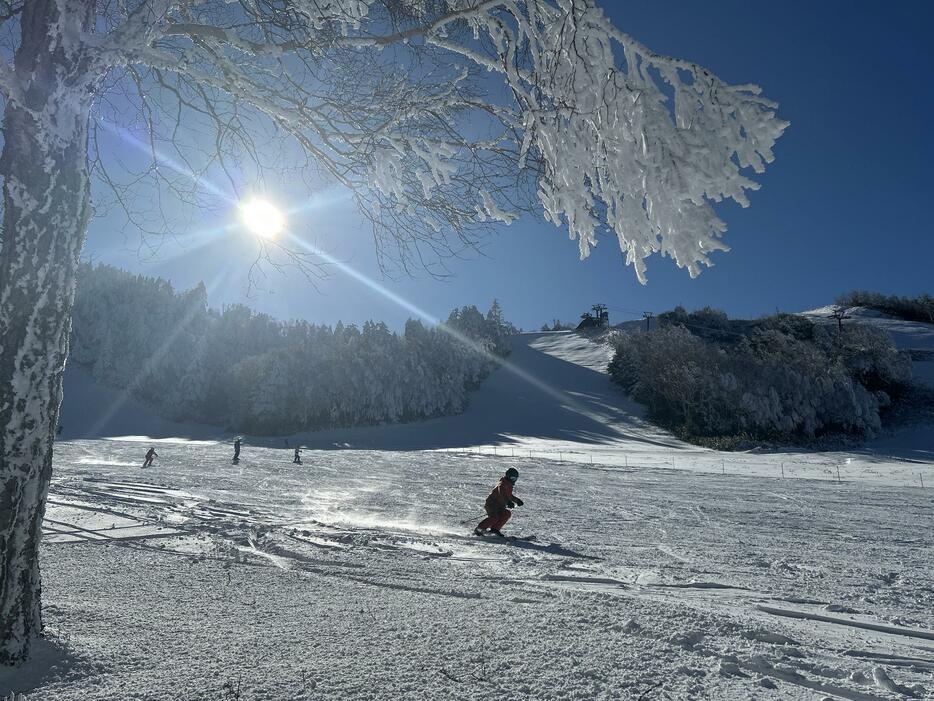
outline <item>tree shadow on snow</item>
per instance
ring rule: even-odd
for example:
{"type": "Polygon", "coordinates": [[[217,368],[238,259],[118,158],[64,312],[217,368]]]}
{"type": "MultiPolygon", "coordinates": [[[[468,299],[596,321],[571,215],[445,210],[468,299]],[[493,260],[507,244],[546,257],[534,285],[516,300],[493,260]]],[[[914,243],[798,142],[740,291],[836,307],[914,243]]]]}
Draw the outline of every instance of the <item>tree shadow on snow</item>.
{"type": "Polygon", "coordinates": [[[63,399],[59,419],[60,431],[56,440],[86,439],[106,437],[143,435],[153,438],[219,439],[231,435],[222,428],[203,424],[173,422],[163,418],[153,409],[130,397],[126,391],[100,385],[85,371],[77,366],[69,365],[64,376],[63,399]]]}
{"type": "Polygon", "coordinates": [[[522,439],[550,439],[597,445],[627,441],[639,446],[674,447],[682,445],[679,441],[642,419],[643,407],[627,398],[612,383],[608,375],[537,350],[530,345],[540,334],[524,334],[514,338],[512,352],[505,364],[490,375],[478,390],[469,394],[469,404],[464,413],[415,423],[327,430],[301,434],[302,445],[318,449],[343,448],[394,450],[453,448],[493,444],[510,444],[522,439]]]}
{"type": "MultiPolygon", "coordinates": [[[[530,345],[545,334],[523,334],[513,338],[511,356],[468,396],[468,405],[462,414],[409,423],[335,429],[296,434],[294,441],[312,449],[340,449],[409,450],[468,447],[495,444],[507,445],[525,439],[561,440],[594,445],[623,442],[633,442],[633,448],[653,446],[669,449],[684,446],[681,442],[643,419],[643,407],[627,398],[612,383],[608,375],[538,350],[530,345]]],[[[62,406],[60,440],[131,435],[209,439],[222,439],[230,434],[218,427],[170,422],[120,391],[100,386],[82,369],[71,366],[65,376],[65,400],[62,406]]],[[[250,443],[280,446],[283,437],[252,438],[250,443]]]]}
{"type": "Polygon", "coordinates": [[[67,684],[100,671],[98,666],[93,666],[88,662],[77,656],[70,650],[66,642],[54,636],[36,638],[33,642],[29,659],[20,666],[12,667],[0,666],[0,698],[4,699],[12,695],[15,699],[20,694],[28,694],[47,686],[67,684]]]}
{"type": "Polygon", "coordinates": [[[781,446],[743,451],[766,455],[795,455],[799,456],[839,454],[841,462],[850,458],[872,464],[886,464],[894,461],[915,463],[929,465],[934,462],[934,424],[918,424],[896,428],[889,433],[863,443],[850,446],[843,446],[829,450],[809,447],[781,446]]]}

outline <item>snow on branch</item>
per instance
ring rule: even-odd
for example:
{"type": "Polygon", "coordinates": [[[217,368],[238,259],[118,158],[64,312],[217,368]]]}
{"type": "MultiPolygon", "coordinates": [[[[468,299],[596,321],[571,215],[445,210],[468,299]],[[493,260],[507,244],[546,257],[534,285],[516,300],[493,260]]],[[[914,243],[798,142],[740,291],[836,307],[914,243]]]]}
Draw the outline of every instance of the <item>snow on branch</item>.
{"type": "Polygon", "coordinates": [[[21,92],[18,85],[14,71],[8,62],[4,59],[0,58],[0,94],[7,99],[21,99],[21,92]]]}
{"type": "Polygon", "coordinates": [[[696,276],[714,251],[728,249],[720,239],[726,227],[711,205],[727,198],[747,207],[747,191],[759,187],[746,173],[761,173],[773,157],[773,146],[787,125],[755,85],[729,85],[695,63],[657,54],[612,25],[592,0],[300,0],[287,3],[147,0],[111,17],[108,35],[87,38],[109,71],[127,65],[148,76],[153,93],[211,118],[220,132],[229,133],[228,116],[235,109],[252,111],[301,147],[315,165],[352,190],[359,206],[381,237],[396,243],[404,260],[420,258],[422,246],[439,256],[475,242],[474,230],[494,221],[507,223],[535,208],[578,241],[581,258],[589,255],[601,231],[612,231],[641,282],[646,282],[646,258],[660,252],[696,276]],[[500,89],[492,88],[491,74],[499,77],[500,89]]]}
{"type": "Polygon", "coordinates": [[[760,96],[757,86],[730,86],[696,64],[656,54],[612,26],[594,4],[577,0],[559,0],[553,3],[502,3],[475,19],[475,30],[490,36],[498,59],[494,61],[445,37],[430,37],[433,43],[503,73],[523,113],[523,156],[533,149],[543,162],[544,174],[539,183],[539,196],[547,217],[556,224],[567,223],[572,238],[578,238],[581,257],[589,255],[603,221],[611,227],[640,280],[645,282],[645,258],[657,251],[669,256],[696,277],[702,265],[710,265],[709,252],[728,249],[719,239],[725,228],[709,203],[729,198],[747,207],[745,190],[759,187],[740,172],[746,167],[760,173],[773,158],[772,147],[788,124],[775,116],[776,105],[760,96]]]}

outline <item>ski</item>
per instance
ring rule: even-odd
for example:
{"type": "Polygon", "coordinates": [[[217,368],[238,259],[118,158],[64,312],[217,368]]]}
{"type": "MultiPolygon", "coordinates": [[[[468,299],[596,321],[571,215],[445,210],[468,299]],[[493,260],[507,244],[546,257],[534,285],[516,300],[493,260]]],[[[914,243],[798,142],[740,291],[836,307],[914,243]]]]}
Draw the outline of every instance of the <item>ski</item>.
{"type": "Polygon", "coordinates": [[[498,536],[496,534],[488,533],[479,534],[475,533],[476,536],[484,540],[488,540],[492,542],[502,542],[506,543],[513,542],[534,542],[538,540],[535,535],[523,536],[506,535],[498,536]]]}

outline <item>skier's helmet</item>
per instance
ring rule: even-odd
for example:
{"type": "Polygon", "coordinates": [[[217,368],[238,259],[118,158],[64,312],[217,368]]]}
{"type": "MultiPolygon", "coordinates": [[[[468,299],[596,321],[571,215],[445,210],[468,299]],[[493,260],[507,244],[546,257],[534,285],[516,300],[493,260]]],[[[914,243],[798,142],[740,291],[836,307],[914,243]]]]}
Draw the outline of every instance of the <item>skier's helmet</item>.
{"type": "Polygon", "coordinates": [[[513,468],[509,468],[505,473],[505,477],[509,482],[515,483],[519,477],[519,473],[517,469],[513,468]]]}

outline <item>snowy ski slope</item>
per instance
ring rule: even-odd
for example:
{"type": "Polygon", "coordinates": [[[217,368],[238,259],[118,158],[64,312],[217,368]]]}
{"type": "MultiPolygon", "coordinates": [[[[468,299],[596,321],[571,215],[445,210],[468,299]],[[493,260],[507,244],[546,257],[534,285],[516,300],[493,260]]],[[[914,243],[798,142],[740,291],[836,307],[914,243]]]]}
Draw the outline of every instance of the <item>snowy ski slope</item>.
{"type": "MultiPolygon", "coordinates": [[[[410,424],[328,430],[288,437],[291,447],[300,444],[313,449],[442,450],[488,453],[497,456],[521,456],[608,466],[638,465],[714,472],[825,479],[855,478],[892,484],[920,484],[917,463],[934,464],[934,442],[929,425],[882,437],[856,450],[831,452],[793,451],[778,453],[723,453],[689,445],[643,419],[643,407],[627,399],[612,385],[605,370],[611,349],[573,332],[526,333],[516,337],[508,361],[478,389],[464,414],[410,424]]],[[[232,436],[215,427],[168,422],[118,392],[97,386],[77,368],[66,373],[66,398],[62,411],[63,439],[142,434],[157,438],[187,437],[201,439],[232,440],[232,436]]],[[[285,438],[247,438],[249,444],[285,448],[285,438]]]]}
{"type": "MultiPolygon", "coordinates": [[[[477,394],[466,414],[409,426],[356,429],[303,436],[305,465],[296,466],[281,441],[246,440],[240,464],[232,465],[229,440],[207,427],[139,426],[133,432],[160,435],[64,439],[57,446],[43,557],[47,625],[52,634],[24,669],[0,672],[0,696],[16,691],[32,699],[708,699],[923,699],[934,693],[933,492],[931,433],[908,431],[852,453],[722,454],[683,444],[641,420],[639,408],[618,395],[603,372],[608,350],[572,333],[544,333],[519,336],[508,367],[497,371],[477,394]],[[539,538],[533,543],[490,543],[470,535],[489,488],[509,465],[522,473],[515,492],[526,500],[505,530],[539,538]],[[150,443],[160,452],[154,468],[139,469],[150,443]]],[[[97,401],[92,387],[80,397],[89,416],[108,409],[97,401]]]]}

